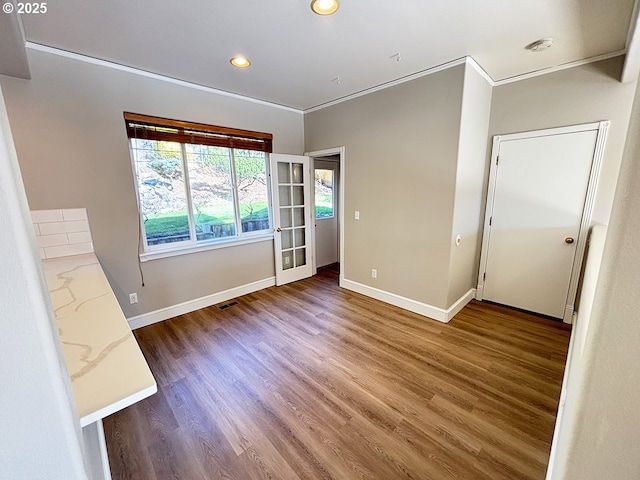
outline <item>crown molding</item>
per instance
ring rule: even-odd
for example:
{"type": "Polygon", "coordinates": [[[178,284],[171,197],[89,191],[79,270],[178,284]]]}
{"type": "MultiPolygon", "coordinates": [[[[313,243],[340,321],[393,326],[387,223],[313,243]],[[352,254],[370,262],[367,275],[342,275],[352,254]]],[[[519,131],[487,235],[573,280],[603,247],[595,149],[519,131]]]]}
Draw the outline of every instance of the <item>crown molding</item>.
{"type": "Polygon", "coordinates": [[[492,77],[480,65],[473,57],[467,55],[466,59],[466,63],[476,71],[481,77],[485,79],[489,85],[493,87],[496,84],[492,77]]]}
{"type": "Polygon", "coordinates": [[[163,75],[150,72],[136,68],[64,50],[32,42],[26,42],[26,48],[32,50],[51,54],[83,62],[149,78],[205,92],[249,102],[295,113],[302,114],[302,110],[266,101],[229,92],[163,75]]]}
{"type": "Polygon", "coordinates": [[[622,55],[626,53],[625,49],[572,62],[498,80],[494,80],[480,64],[472,56],[466,56],[387,82],[360,91],[349,95],[302,110],[267,101],[241,95],[190,82],[124,65],[44,45],[32,42],[26,42],[26,49],[47,53],[145,77],[193,89],[269,107],[300,114],[310,113],[360,97],[378,91],[464,64],[468,65],[476,70],[492,87],[504,85],[608,59],[622,55]]]}
{"type": "Polygon", "coordinates": [[[327,102],[318,105],[304,110],[304,114],[309,113],[319,110],[378,91],[397,85],[425,76],[429,75],[463,64],[467,61],[467,57],[463,57],[458,59],[435,66],[428,69],[417,72],[398,79],[383,83],[337,99],[327,102]]]}
{"type": "Polygon", "coordinates": [[[572,68],[612,58],[626,54],[626,49],[622,49],[617,51],[580,60],[566,63],[552,67],[538,70],[524,74],[506,78],[494,82],[495,87],[524,80],[572,68]]]}

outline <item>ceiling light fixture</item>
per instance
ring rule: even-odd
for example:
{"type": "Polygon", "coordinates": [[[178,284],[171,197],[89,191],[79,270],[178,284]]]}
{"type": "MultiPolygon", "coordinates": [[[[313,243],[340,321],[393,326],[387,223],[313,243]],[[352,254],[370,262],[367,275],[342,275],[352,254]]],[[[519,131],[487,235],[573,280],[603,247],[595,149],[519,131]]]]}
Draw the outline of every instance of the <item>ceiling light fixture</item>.
{"type": "Polygon", "coordinates": [[[248,67],[252,64],[251,63],[247,58],[241,56],[237,56],[230,59],[230,63],[234,66],[240,68],[244,68],[248,67]]]}
{"type": "Polygon", "coordinates": [[[526,46],[525,48],[533,52],[540,52],[545,50],[551,47],[554,42],[554,38],[544,38],[533,42],[526,46]]]}
{"type": "Polygon", "coordinates": [[[336,12],[339,8],[339,4],[337,0],[312,0],[311,4],[311,8],[316,14],[321,15],[330,15],[336,12]]]}

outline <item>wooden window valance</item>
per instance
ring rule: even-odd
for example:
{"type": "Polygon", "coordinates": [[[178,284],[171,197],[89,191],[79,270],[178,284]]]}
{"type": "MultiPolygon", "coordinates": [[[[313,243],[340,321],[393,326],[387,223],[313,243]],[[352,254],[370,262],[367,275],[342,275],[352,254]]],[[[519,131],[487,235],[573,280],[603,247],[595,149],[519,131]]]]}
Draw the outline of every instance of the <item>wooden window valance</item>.
{"type": "Polygon", "coordinates": [[[268,153],[272,153],[272,134],[203,124],[169,119],[125,112],[124,116],[126,124],[128,137],[136,139],[145,139],[152,140],[225,147],[238,149],[262,151],[268,153]]]}

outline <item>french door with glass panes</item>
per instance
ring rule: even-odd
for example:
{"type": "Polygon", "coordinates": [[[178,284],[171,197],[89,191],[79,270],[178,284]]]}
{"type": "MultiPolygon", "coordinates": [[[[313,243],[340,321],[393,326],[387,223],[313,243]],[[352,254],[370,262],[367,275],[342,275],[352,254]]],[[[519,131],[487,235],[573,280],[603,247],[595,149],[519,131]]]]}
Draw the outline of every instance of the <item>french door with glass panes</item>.
{"type": "Polygon", "coordinates": [[[309,157],[279,154],[270,154],[272,193],[274,208],[276,285],[281,285],[312,276],[311,207],[311,180],[309,172],[309,157]]]}

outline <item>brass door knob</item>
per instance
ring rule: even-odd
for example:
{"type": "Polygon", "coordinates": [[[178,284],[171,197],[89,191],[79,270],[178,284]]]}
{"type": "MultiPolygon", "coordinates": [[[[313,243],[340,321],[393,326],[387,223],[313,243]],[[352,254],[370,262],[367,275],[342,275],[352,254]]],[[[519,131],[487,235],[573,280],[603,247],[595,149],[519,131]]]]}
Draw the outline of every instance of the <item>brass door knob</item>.
{"type": "Polygon", "coordinates": [[[282,230],[279,226],[277,229],[276,227],[276,232],[280,233],[282,230]]]}
{"type": "Polygon", "coordinates": [[[565,238],[565,243],[570,244],[572,244],[574,242],[574,238],[570,237],[566,237],[568,238],[565,238]]]}

